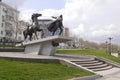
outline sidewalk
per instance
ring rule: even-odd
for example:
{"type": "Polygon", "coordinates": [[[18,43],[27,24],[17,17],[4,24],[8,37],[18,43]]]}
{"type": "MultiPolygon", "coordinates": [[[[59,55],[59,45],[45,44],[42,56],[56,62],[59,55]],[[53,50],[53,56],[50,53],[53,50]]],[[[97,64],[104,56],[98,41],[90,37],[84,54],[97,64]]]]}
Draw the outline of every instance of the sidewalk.
{"type": "Polygon", "coordinates": [[[120,68],[119,70],[110,74],[106,75],[103,77],[99,79],[96,80],[120,80],[120,68]]]}
{"type": "MultiPolygon", "coordinates": [[[[112,69],[108,71],[107,70],[105,71],[101,71],[97,72],[98,74],[103,75],[103,77],[99,79],[96,80],[120,80],[120,68],[115,67],[115,68],[112,69]]],[[[118,57],[118,53],[112,53],[113,56],[118,57]]]]}

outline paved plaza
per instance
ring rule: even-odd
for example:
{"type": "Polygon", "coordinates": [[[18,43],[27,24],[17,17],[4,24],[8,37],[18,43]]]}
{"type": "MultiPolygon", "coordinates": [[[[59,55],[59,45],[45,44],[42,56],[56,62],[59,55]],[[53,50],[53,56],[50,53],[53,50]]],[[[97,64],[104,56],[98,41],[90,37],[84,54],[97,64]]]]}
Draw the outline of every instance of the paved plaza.
{"type": "Polygon", "coordinates": [[[101,78],[96,80],[120,80],[120,68],[118,68],[111,70],[109,75],[109,72],[103,72],[103,74],[106,73],[106,75],[105,75],[101,78]]]}

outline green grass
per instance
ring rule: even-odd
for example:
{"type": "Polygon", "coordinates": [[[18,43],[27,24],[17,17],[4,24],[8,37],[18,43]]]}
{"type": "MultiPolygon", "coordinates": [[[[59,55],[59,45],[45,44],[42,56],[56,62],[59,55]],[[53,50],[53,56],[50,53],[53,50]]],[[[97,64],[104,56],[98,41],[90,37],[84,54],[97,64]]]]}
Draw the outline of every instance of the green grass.
{"type": "Polygon", "coordinates": [[[2,49],[6,48],[7,49],[15,49],[13,48],[20,49],[24,49],[24,47],[19,46],[21,47],[16,47],[8,45],[4,46],[0,45],[1,50],[2,49]]]}
{"type": "Polygon", "coordinates": [[[0,59],[0,80],[65,80],[70,79],[74,77],[81,77],[86,76],[93,75],[93,73],[80,69],[76,69],[69,67],[68,67],[64,65],[52,63],[32,63],[24,62],[20,62],[5,60],[0,59]]]}
{"type": "Polygon", "coordinates": [[[57,50],[57,53],[64,54],[78,54],[82,55],[80,54],[85,55],[90,55],[104,58],[111,60],[115,62],[120,63],[120,59],[113,56],[111,56],[105,53],[107,52],[104,50],[57,50]]]}

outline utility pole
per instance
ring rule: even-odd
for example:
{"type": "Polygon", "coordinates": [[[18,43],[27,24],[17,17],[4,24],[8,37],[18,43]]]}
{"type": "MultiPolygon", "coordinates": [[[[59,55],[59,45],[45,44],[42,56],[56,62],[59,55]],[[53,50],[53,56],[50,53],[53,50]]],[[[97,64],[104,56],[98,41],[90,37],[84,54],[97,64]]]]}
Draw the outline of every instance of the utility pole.
{"type": "Polygon", "coordinates": [[[111,44],[111,40],[114,38],[110,37],[108,38],[109,40],[109,55],[111,55],[111,50],[112,52],[111,48],[112,50],[111,44]]]}
{"type": "Polygon", "coordinates": [[[105,42],[106,46],[106,54],[108,54],[108,41],[105,42]]]}

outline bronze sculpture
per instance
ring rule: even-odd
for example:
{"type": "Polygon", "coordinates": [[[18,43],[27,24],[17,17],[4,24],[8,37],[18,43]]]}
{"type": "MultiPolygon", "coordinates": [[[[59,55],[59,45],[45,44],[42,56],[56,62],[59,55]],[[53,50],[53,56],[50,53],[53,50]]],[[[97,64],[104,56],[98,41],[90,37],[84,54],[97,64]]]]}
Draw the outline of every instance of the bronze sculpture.
{"type": "MultiPolygon", "coordinates": [[[[26,30],[23,31],[23,34],[26,41],[27,36],[29,36],[29,39],[31,42],[33,34],[33,32],[38,40],[37,31],[42,31],[42,33],[41,37],[43,38],[44,34],[44,32],[42,28],[41,30],[38,24],[38,19],[36,19],[40,16],[42,16],[42,14],[34,13],[36,14],[33,14],[31,18],[33,23],[36,25],[28,26],[26,30]]],[[[53,18],[57,19],[56,20],[48,25],[47,30],[48,28],[48,31],[52,32],[52,36],[54,36],[55,33],[58,28],[60,29],[60,33],[59,34],[60,36],[63,31],[63,22],[62,24],[63,18],[61,14],[58,18],[56,17],[51,17],[53,18]]]]}
{"type": "Polygon", "coordinates": [[[64,29],[63,22],[62,24],[63,18],[61,14],[58,18],[56,17],[51,17],[57,19],[48,26],[48,30],[51,32],[53,32],[52,34],[53,36],[58,28],[60,29],[60,33],[59,34],[60,36],[63,31],[63,27],[64,29]]]}
{"type": "Polygon", "coordinates": [[[40,16],[42,16],[42,14],[36,14],[38,13],[34,14],[33,14],[31,18],[32,18],[33,23],[35,23],[35,25],[30,26],[28,25],[26,30],[23,31],[23,32],[24,37],[25,41],[28,35],[29,37],[30,42],[32,40],[33,32],[38,40],[37,31],[44,31],[41,29],[40,28],[38,25],[38,19],[36,19],[40,16]]]}

